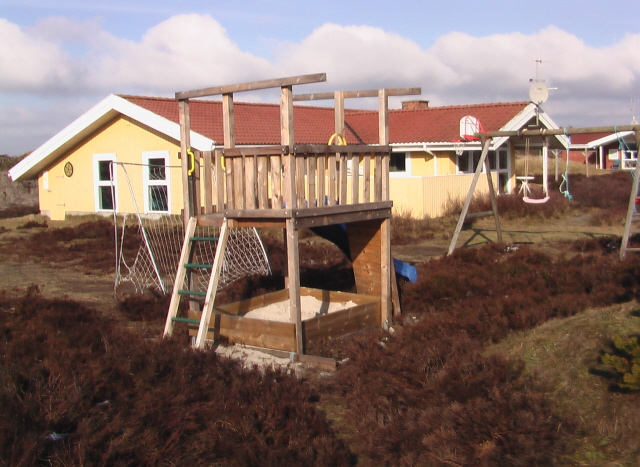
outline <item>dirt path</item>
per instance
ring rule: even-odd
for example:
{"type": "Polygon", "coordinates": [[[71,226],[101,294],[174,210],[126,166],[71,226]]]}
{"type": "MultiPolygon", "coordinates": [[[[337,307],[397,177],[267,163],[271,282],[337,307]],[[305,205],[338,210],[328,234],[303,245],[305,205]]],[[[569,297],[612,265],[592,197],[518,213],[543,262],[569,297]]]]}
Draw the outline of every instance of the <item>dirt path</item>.
{"type": "MultiPolygon", "coordinates": [[[[611,226],[597,226],[589,225],[589,215],[574,215],[558,219],[547,219],[539,221],[525,220],[501,220],[501,228],[504,242],[508,244],[531,244],[539,246],[547,250],[557,248],[557,242],[594,239],[606,236],[622,236],[624,228],[623,224],[611,226]]],[[[423,241],[417,244],[392,246],[392,252],[395,257],[404,261],[415,263],[425,262],[434,257],[439,257],[447,253],[453,232],[453,228],[449,231],[436,234],[435,238],[423,241]]],[[[469,228],[462,231],[457,244],[457,248],[480,245],[497,241],[497,233],[495,223],[492,217],[478,220],[469,228]]]]}

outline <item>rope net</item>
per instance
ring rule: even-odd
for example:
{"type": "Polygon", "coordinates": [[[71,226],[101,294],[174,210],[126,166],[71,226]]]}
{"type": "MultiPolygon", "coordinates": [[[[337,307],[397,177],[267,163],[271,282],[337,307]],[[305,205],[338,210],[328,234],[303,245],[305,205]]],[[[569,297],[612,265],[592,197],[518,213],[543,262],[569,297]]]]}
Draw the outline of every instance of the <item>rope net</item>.
{"type": "MultiPolygon", "coordinates": [[[[118,294],[125,286],[132,287],[138,294],[151,288],[169,294],[173,287],[184,238],[184,228],[182,216],[168,214],[170,207],[170,189],[169,180],[180,181],[180,166],[162,166],[161,170],[153,164],[112,163],[112,186],[122,186],[114,214],[116,253],[116,268],[114,292],[118,294]]],[[[223,261],[218,291],[244,276],[255,274],[268,275],[271,271],[265,249],[255,228],[231,229],[223,261]]],[[[212,269],[204,266],[213,264],[217,241],[198,241],[193,243],[193,254],[189,262],[204,267],[191,269],[191,284],[182,284],[181,288],[206,292],[212,269]]],[[[219,227],[197,227],[194,236],[209,239],[218,237],[219,227]]]]}

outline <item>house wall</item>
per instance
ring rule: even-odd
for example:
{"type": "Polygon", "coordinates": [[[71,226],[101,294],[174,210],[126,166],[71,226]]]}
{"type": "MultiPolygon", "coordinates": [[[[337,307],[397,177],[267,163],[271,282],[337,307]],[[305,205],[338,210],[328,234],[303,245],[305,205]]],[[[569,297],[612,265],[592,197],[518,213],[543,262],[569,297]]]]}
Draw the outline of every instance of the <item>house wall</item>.
{"type": "MultiPolygon", "coordinates": [[[[390,192],[394,205],[393,209],[395,214],[408,214],[415,218],[432,217],[439,217],[445,214],[448,207],[453,203],[458,202],[461,207],[468,193],[474,174],[460,174],[459,175],[415,177],[407,178],[391,178],[390,183],[390,192]]],[[[478,181],[475,192],[476,196],[482,196],[488,194],[488,185],[486,175],[482,175],[478,181]]],[[[497,174],[492,173],[494,187],[497,183],[497,174]]]]}
{"type": "MultiPolygon", "coordinates": [[[[141,164],[144,151],[168,151],[170,159],[169,165],[179,167],[181,162],[178,158],[179,146],[177,142],[127,117],[121,116],[102,127],[50,165],[48,171],[41,173],[38,178],[40,208],[42,213],[49,216],[53,220],[63,220],[66,214],[81,214],[94,213],[96,204],[94,185],[94,154],[102,154],[115,153],[116,161],[141,164]],[[73,165],[73,174],[70,178],[64,175],[63,168],[68,161],[73,165]]],[[[136,212],[122,169],[118,169],[116,174],[118,211],[129,213],[136,212]]],[[[171,213],[179,214],[183,206],[180,169],[170,169],[171,213]]],[[[135,187],[135,195],[142,210],[142,182],[143,166],[128,166],[127,170],[135,187]]]]}

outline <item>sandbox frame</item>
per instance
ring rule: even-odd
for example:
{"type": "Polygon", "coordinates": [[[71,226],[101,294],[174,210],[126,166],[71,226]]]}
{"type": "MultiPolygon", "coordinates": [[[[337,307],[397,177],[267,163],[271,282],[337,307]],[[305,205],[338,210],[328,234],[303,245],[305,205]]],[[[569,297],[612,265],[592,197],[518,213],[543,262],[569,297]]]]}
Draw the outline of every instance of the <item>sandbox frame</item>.
{"type": "MultiPolygon", "coordinates": [[[[213,340],[222,337],[237,344],[291,352],[297,352],[295,323],[243,317],[243,314],[273,304],[289,300],[289,289],[277,291],[214,308],[214,312],[208,328],[207,338],[213,340]]],[[[376,296],[301,287],[300,296],[311,296],[323,302],[338,303],[353,302],[357,305],[302,321],[302,330],[303,348],[320,341],[338,338],[365,328],[377,326],[380,320],[380,299],[376,296]]],[[[190,336],[195,337],[199,327],[194,324],[189,327],[190,336]]],[[[188,318],[200,319],[200,312],[191,310],[188,318]]]]}

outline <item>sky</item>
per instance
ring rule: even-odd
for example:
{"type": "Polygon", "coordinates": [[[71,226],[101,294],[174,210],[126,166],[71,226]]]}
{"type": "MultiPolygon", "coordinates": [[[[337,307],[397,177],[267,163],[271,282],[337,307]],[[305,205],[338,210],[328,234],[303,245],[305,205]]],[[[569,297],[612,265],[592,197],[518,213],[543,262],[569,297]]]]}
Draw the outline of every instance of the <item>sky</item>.
{"type": "MultiPolygon", "coordinates": [[[[433,0],[429,1],[327,0],[312,2],[303,0],[0,0],[0,154],[16,155],[35,149],[111,93],[171,97],[178,91],[312,73],[327,73],[327,83],[293,87],[295,93],[404,87],[421,87],[422,95],[405,98],[430,100],[430,106],[527,101],[532,81],[538,79],[549,87],[549,98],[541,107],[560,126],[626,125],[640,112],[640,0],[499,0],[487,1],[433,0]]],[[[277,94],[266,92],[238,94],[236,101],[277,102],[277,94]]],[[[374,108],[375,101],[347,100],[348,108],[374,108]]],[[[403,98],[392,98],[390,108],[400,108],[403,98]]]]}

